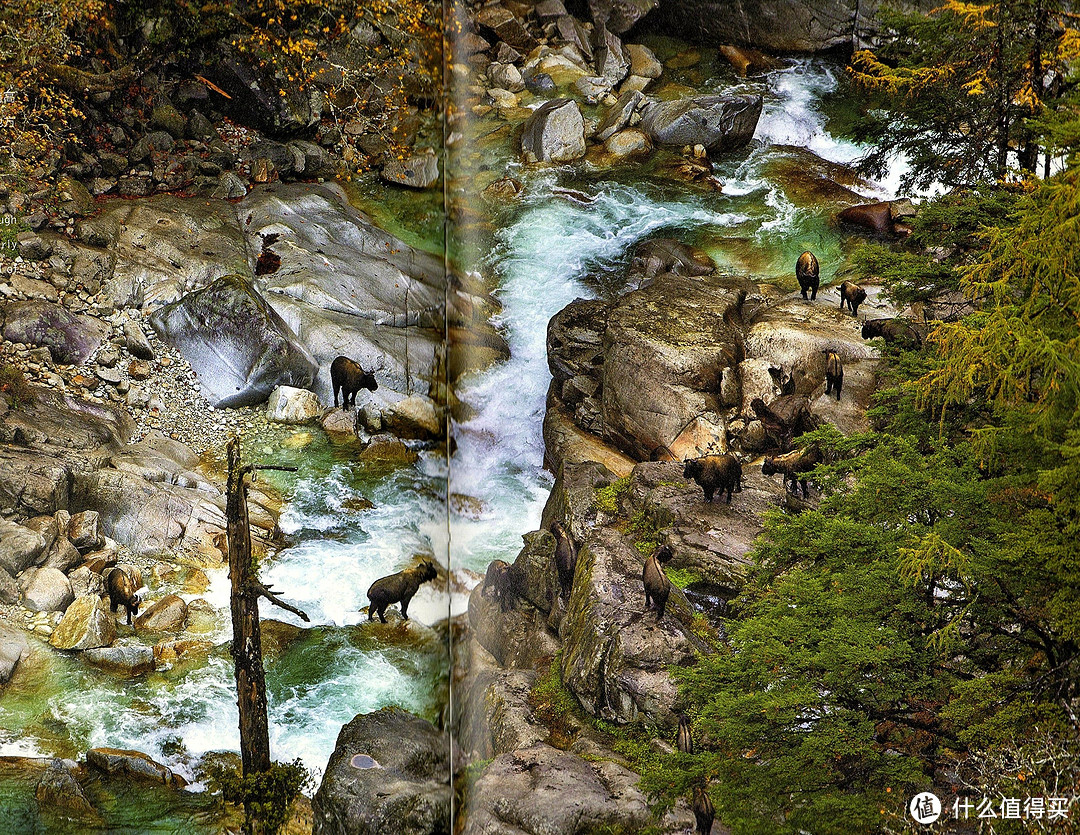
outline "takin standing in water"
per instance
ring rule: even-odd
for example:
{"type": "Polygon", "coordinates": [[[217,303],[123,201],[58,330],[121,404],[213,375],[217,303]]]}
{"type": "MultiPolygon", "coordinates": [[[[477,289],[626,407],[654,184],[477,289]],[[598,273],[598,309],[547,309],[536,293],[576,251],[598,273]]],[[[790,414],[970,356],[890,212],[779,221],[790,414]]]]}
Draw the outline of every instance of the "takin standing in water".
{"type": "Polygon", "coordinates": [[[810,251],[804,251],[799,257],[796,264],[796,275],[801,291],[803,299],[807,300],[807,291],[811,292],[810,300],[816,300],[816,295],[819,288],[819,265],[815,256],[810,251]]]}
{"type": "Polygon", "coordinates": [[[418,565],[375,581],[368,590],[367,595],[369,602],[368,615],[371,622],[377,612],[382,623],[386,623],[385,611],[391,603],[400,602],[403,620],[408,620],[407,610],[410,601],[422,583],[436,579],[437,571],[434,564],[428,560],[424,560],[418,565]]]}
{"type": "Polygon", "coordinates": [[[826,360],[825,378],[826,382],[825,393],[827,395],[834,391],[837,401],[840,400],[843,381],[843,365],[839,354],[830,350],[823,350],[826,360]]]}
{"type": "Polygon", "coordinates": [[[770,476],[778,472],[783,474],[783,484],[796,496],[801,485],[804,498],[808,498],[808,487],[805,475],[824,460],[816,443],[805,449],[792,451],[781,455],[773,456],[765,456],[762,466],[763,475],[770,476]]]}
{"type": "Polygon", "coordinates": [[[560,522],[556,521],[551,525],[551,531],[556,541],[555,560],[560,586],[560,596],[567,601],[571,593],[576,569],[577,557],[577,547],[573,539],[560,522]]]}
{"type": "Polygon", "coordinates": [[[697,835],[710,835],[714,821],[715,813],[713,804],[706,791],[702,786],[694,787],[692,807],[697,827],[697,835]]]}
{"type": "Polygon", "coordinates": [[[715,492],[727,493],[726,503],[730,505],[733,492],[741,492],[742,470],[741,464],[734,455],[729,453],[721,455],[710,455],[686,460],[684,468],[684,478],[691,478],[703,489],[705,501],[711,502],[715,492]]]}
{"type": "Polygon", "coordinates": [[[677,747],[680,752],[688,754],[694,754],[694,749],[693,738],[692,738],[689,721],[685,715],[680,715],[677,737],[677,747]]]}
{"type": "Polygon", "coordinates": [[[516,597],[513,586],[512,566],[504,560],[495,559],[488,565],[481,591],[481,596],[487,596],[489,587],[494,589],[494,596],[499,604],[500,610],[504,612],[514,608],[516,597]]]}
{"type": "Polygon", "coordinates": [[[334,396],[334,406],[337,407],[338,391],[342,391],[342,409],[346,410],[350,404],[355,406],[355,395],[361,389],[367,389],[373,392],[379,388],[373,372],[367,372],[356,362],[344,356],[338,356],[332,363],[330,368],[331,380],[334,396]]]}
{"type": "Polygon", "coordinates": [[[858,306],[867,298],[866,291],[860,286],[851,282],[845,281],[839,287],[840,296],[840,309],[842,310],[846,302],[853,315],[857,317],[858,306]]]}
{"type": "Polygon", "coordinates": [[[670,547],[665,544],[657,547],[652,554],[645,562],[642,575],[645,594],[645,612],[654,607],[657,613],[657,623],[662,619],[671,589],[671,583],[663,570],[662,565],[670,561],[674,555],[670,547]]]}
{"type": "Polygon", "coordinates": [[[141,599],[137,592],[143,585],[143,578],[140,570],[132,566],[115,566],[105,574],[105,588],[110,601],[110,611],[115,613],[118,606],[123,605],[126,611],[128,625],[132,625],[132,616],[137,616],[141,599]]]}

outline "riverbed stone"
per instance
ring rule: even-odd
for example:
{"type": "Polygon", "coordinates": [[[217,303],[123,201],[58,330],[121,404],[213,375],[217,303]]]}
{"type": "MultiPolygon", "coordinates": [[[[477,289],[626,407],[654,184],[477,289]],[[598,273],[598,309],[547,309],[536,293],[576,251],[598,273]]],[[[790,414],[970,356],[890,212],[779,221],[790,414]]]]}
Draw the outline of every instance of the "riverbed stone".
{"type": "Polygon", "coordinates": [[[630,75],[652,79],[659,78],[662,74],[664,68],[651,49],[641,44],[626,44],[624,48],[630,63],[630,75]]]}
{"type": "Polygon", "coordinates": [[[67,536],[71,543],[83,554],[102,549],[105,544],[105,539],[100,527],[99,514],[95,511],[90,510],[72,514],[67,531],[67,536]]]}
{"type": "Polygon", "coordinates": [[[620,95],[615,103],[605,114],[597,129],[596,138],[600,141],[606,141],[617,132],[628,126],[634,113],[642,104],[645,100],[644,94],[632,90],[620,95]]]}
{"type": "Polygon", "coordinates": [[[94,571],[86,564],[70,572],[68,577],[75,598],[88,594],[101,595],[105,593],[105,587],[101,573],[94,571]]]}
{"type": "Polygon", "coordinates": [[[66,573],[83,561],[83,556],[67,538],[59,538],[49,553],[42,566],[54,568],[66,573]]]}
{"type": "Polygon", "coordinates": [[[35,788],[35,797],[42,810],[59,808],[80,815],[92,815],[95,811],[75,776],[77,766],[71,761],[54,758],[46,768],[35,788]]]}
{"type": "Polygon", "coordinates": [[[81,652],[81,657],[89,663],[108,671],[130,677],[136,676],[155,669],[155,660],[153,648],[142,644],[135,645],[115,646],[88,649],[81,652]]]}
{"type": "Polygon", "coordinates": [[[149,606],[135,620],[135,629],[143,629],[151,631],[175,631],[183,628],[188,616],[188,606],[178,595],[169,594],[149,606]]]}
{"type": "Polygon", "coordinates": [[[8,302],[0,307],[0,319],[3,323],[2,336],[10,342],[47,347],[54,361],[64,365],[82,365],[96,352],[110,331],[108,325],[97,318],[71,312],[56,304],[43,301],[8,302]]]}
{"type": "Polygon", "coordinates": [[[317,396],[311,391],[288,386],[280,386],[271,393],[267,403],[267,419],[271,421],[290,424],[302,424],[317,418],[322,414],[323,408],[317,396]]]}
{"type": "Polygon", "coordinates": [[[570,99],[554,99],[538,107],[523,125],[522,150],[527,162],[566,162],[585,156],[584,121],[578,105],[570,99]]]}
{"type": "Polygon", "coordinates": [[[187,783],[180,775],[173,773],[171,769],[157,762],[144,753],[132,750],[102,747],[89,749],[86,755],[88,765],[106,774],[125,776],[129,778],[159,783],[179,789],[187,783]]]}
{"type": "Polygon", "coordinates": [[[401,160],[392,160],[384,165],[380,173],[381,178],[389,183],[415,189],[428,189],[433,187],[437,184],[439,177],[438,159],[433,151],[413,154],[401,160]]]}
{"type": "Polygon", "coordinates": [[[606,151],[616,157],[621,158],[648,153],[652,149],[652,145],[647,135],[643,131],[633,128],[613,133],[605,142],[604,147],[606,151]]]}
{"type": "Polygon", "coordinates": [[[762,109],[762,97],[758,95],[724,96],[720,95],[702,95],[679,100],[652,103],[643,108],[641,127],[656,144],[673,146],[702,145],[712,154],[738,149],[748,144],[753,137],[762,109]]]}
{"type": "Polygon", "coordinates": [[[318,365],[285,322],[247,279],[239,274],[218,279],[210,285],[156,311],[149,320],[159,336],[180,351],[198,376],[203,394],[215,408],[254,405],[265,401],[274,388],[283,385],[306,388],[312,384],[318,365]]]}
{"type": "Polygon", "coordinates": [[[10,576],[14,577],[31,565],[45,552],[46,542],[41,533],[17,523],[0,519],[0,565],[10,576]]]}
{"type": "Polygon", "coordinates": [[[449,745],[447,737],[428,722],[400,708],[388,707],[372,713],[358,715],[342,728],[318,789],[313,799],[314,835],[382,835],[392,832],[402,835],[434,835],[449,832],[451,803],[449,745]],[[366,754],[378,764],[375,768],[358,768],[352,764],[356,754],[366,754]]]}
{"type": "Polygon", "coordinates": [[[10,680],[17,666],[30,652],[29,642],[22,631],[0,623],[0,684],[5,684],[10,680]]]}
{"type": "Polygon", "coordinates": [[[66,610],[62,619],[50,637],[50,644],[57,649],[72,650],[82,650],[111,645],[117,636],[115,620],[109,611],[107,602],[96,594],[86,594],[75,599],[66,610]]]}
{"type": "Polygon", "coordinates": [[[70,583],[65,574],[58,569],[50,567],[42,567],[34,572],[32,578],[23,591],[23,605],[32,611],[64,611],[74,599],[70,583]]]}
{"type": "Polygon", "coordinates": [[[445,433],[440,415],[440,411],[431,399],[420,395],[413,395],[391,404],[381,412],[381,424],[383,429],[401,438],[410,439],[432,439],[440,437],[445,433]]]}

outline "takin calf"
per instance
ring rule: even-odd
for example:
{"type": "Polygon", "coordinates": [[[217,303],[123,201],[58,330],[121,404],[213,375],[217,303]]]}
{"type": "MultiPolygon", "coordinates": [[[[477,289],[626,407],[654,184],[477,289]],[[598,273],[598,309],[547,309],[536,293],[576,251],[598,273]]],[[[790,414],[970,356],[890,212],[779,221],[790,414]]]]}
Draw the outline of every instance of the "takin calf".
{"type": "Polygon", "coordinates": [[[143,580],[141,572],[138,568],[131,566],[115,566],[105,574],[105,588],[110,601],[110,611],[115,613],[117,607],[122,605],[126,611],[128,625],[132,625],[132,616],[137,616],[141,599],[137,592],[143,585],[143,580]]]}
{"type": "Polygon", "coordinates": [[[487,596],[489,588],[493,588],[495,598],[499,604],[500,610],[504,612],[514,608],[517,596],[514,587],[513,569],[512,565],[501,559],[495,559],[488,565],[481,591],[481,596],[487,596]]]}
{"type": "Polygon", "coordinates": [[[799,434],[817,428],[817,421],[813,416],[804,397],[792,394],[776,398],[769,406],[760,398],[754,398],[750,405],[751,409],[763,425],[767,438],[772,438],[781,452],[785,452],[791,449],[794,437],[799,434]]]}
{"type": "Polygon", "coordinates": [[[793,493],[797,495],[800,484],[804,498],[808,498],[808,487],[805,475],[824,460],[816,443],[806,449],[793,451],[782,455],[772,456],[765,456],[762,466],[763,475],[770,476],[778,472],[782,473],[784,485],[793,493]]]}
{"type": "Polygon", "coordinates": [[[560,596],[568,601],[571,593],[576,569],[577,555],[577,547],[573,539],[560,522],[556,521],[551,525],[551,531],[556,541],[555,560],[560,586],[560,596]]]}
{"type": "Polygon", "coordinates": [[[860,304],[866,299],[867,295],[866,291],[860,286],[851,282],[845,281],[839,287],[840,296],[840,309],[842,310],[846,302],[853,315],[857,317],[857,311],[860,304]]]}
{"type": "Polygon", "coordinates": [[[657,614],[657,623],[662,619],[671,590],[671,583],[663,570],[662,565],[670,561],[674,555],[670,547],[665,544],[658,547],[644,563],[642,576],[645,594],[645,612],[654,607],[657,614]]]}
{"type": "Polygon", "coordinates": [[[686,460],[684,468],[684,478],[692,478],[703,490],[706,502],[711,502],[715,492],[727,493],[726,503],[730,504],[733,492],[741,492],[742,470],[741,464],[735,456],[729,453],[721,455],[708,455],[698,458],[686,460]]]}
{"type": "Polygon", "coordinates": [[[916,350],[922,345],[922,335],[916,323],[900,317],[868,320],[863,324],[861,333],[863,339],[883,338],[886,344],[894,345],[909,350],[916,350]]]}
{"type": "Polygon", "coordinates": [[[332,363],[330,368],[331,380],[334,396],[334,406],[337,407],[338,391],[342,391],[342,407],[345,411],[351,403],[354,407],[356,393],[362,388],[374,392],[379,388],[373,372],[367,372],[356,362],[344,356],[339,356],[332,363]]]}
{"type": "Polygon", "coordinates": [[[403,620],[408,620],[407,607],[422,583],[436,579],[437,571],[434,564],[428,560],[424,560],[418,565],[389,576],[376,580],[367,591],[369,603],[369,621],[374,620],[374,614],[378,614],[382,623],[386,623],[385,611],[391,603],[400,602],[403,620]]]}
{"type": "Polygon", "coordinates": [[[843,365],[839,354],[830,350],[823,350],[826,360],[825,377],[826,381],[825,394],[827,395],[834,391],[837,401],[840,400],[843,381],[843,365]]]}
{"type": "Polygon", "coordinates": [[[799,257],[796,264],[796,275],[801,291],[803,300],[807,300],[807,292],[811,291],[810,300],[816,300],[816,294],[819,288],[819,264],[815,256],[810,251],[804,251],[799,257]]]}

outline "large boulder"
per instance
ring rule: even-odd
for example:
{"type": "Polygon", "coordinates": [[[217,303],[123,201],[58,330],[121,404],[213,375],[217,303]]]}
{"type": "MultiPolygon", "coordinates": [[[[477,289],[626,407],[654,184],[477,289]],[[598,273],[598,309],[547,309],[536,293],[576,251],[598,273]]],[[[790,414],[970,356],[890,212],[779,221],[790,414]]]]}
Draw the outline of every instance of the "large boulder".
{"type": "Polygon", "coordinates": [[[132,645],[104,647],[84,650],[81,657],[91,664],[114,673],[130,677],[136,676],[153,670],[155,666],[155,653],[152,647],[140,644],[132,645]]]}
{"type": "Polygon", "coordinates": [[[75,776],[76,764],[72,762],[54,758],[45,770],[35,788],[35,797],[42,809],[63,809],[67,812],[79,815],[93,815],[95,811],[75,776]]]}
{"type": "Polygon", "coordinates": [[[99,514],[94,511],[82,511],[71,516],[66,534],[71,543],[80,553],[84,554],[102,549],[105,545],[105,539],[99,524],[99,514]]]}
{"type": "Polygon", "coordinates": [[[654,612],[645,613],[642,569],[645,557],[612,528],[598,528],[581,546],[572,594],[560,630],[563,643],[562,680],[592,716],[619,723],[630,723],[640,718],[673,726],[672,708],[678,693],[668,671],[671,665],[693,665],[701,647],[688,630],[693,612],[679,588],[672,587],[664,617],[658,620],[654,612]]]}
{"type": "Polygon", "coordinates": [[[545,103],[535,110],[524,123],[521,143],[526,162],[567,162],[583,157],[585,153],[584,120],[576,102],[569,99],[555,99],[545,103]]]}
{"type": "Polygon", "coordinates": [[[134,750],[107,748],[92,748],[87,751],[86,757],[88,765],[108,775],[120,775],[131,779],[142,780],[177,788],[183,787],[187,782],[179,775],[173,773],[171,769],[157,762],[144,753],[134,750]]]}
{"type": "Polygon", "coordinates": [[[76,598],[66,610],[62,619],[50,637],[50,644],[58,649],[71,650],[80,650],[109,646],[116,638],[116,624],[106,601],[96,594],[88,594],[76,598]]]}
{"type": "Polygon", "coordinates": [[[5,684],[10,680],[19,662],[28,655],[30,650],[28,641],[22,631],[0,624],[0,684],[5,684]]]}
{"type": "Polygon", "coordinates": [[[428,722],[397,707],[390,707],[368,714],[360,714],[342,728],[312,804],[315,817],[313,835],[382,835],[392,832],[402,835],[442,835],[450,832],[451,803],[449,745],[447,737],[428,722]]]}
{"type": "Polygon", "coordinates": [[[718,153],[744,147],[753,137],[762,108],[762,97],[758,95],[725,96],[717,95],[702,95],[680,100],[657,102],[644,107],[641,127],[655,144],[673,146],[702,145],[710,152],[718,153]]]}
{"type": "Polygon", "coordinates": [[[175,594],[169,594],[150,605],[137,617],[134,624],[137,629],[152,631],[174,631],[182,629],[187,620],[188,614],[188,607],[184,600],[175,594]]]}
{"type": "Polygon", "coordinates": [[[159,336],[180,351],[198,375],[204,396],[217,408],[246,406],[264,402],[272,391],[280,385],[309,388],[318,369],[317,363],[285,322],[243,276],[233,275],[218,279],[210,285],[156,311],[149,320],[159,336]]]}
{"type": "Polygon", "coordinates": [[[0,519],[0,565],[10,576],[14,577],[33,564],[46,548],[45,539],[36,531],[13,522],[0,519]]]}
{"type": "Polygon", "coordinates": [[[588,7],[593,20],[598,24],[604,24],[608,30],[616,34],[621,34],[627,31],[639,20],[651,11],[656,8],[661,0],[588,0],[588,7]]]}
{"type": "Polygon", "coordinates": [[[3,323],[2,335],[6,341],[47,347],[54,361],[66,365],[81,365],[96,352],[109,333],[109,326],[100,320],[85,315],[72,313],[59,305],[42,301],[23,301],[4,304],[0,313],[0,319],[3,323]]]}
{"type": "Polygon", "coordinates": [[[292,424],[302,424],[321,416],[323,409],[318,397],[311,391],[286,386],[282,386],[275,389],[270,395],[267,405],[267,419],[271,421],[292,424]]]}
{"type": "Polygon", "coordinates": [[[51,567],[44,567],[35,571],[23,593],[23,606],[32,611],[64,611],[74,599],[70,582],[62,571],[51,567]]]}

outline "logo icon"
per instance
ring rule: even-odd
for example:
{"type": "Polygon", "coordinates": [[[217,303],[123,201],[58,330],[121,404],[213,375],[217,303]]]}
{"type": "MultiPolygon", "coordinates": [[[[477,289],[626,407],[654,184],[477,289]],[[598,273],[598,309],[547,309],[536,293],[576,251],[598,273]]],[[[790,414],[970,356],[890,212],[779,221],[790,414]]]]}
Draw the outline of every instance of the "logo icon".
{"type": "Polygon", "coordinates": [[[909,805],[909,811],[912,817],[916,822],[926,825],[931,824],[938,820],[942,811],[942,805],[940,799],[931,792],[923,792],[914,796],[909,805]]]}

